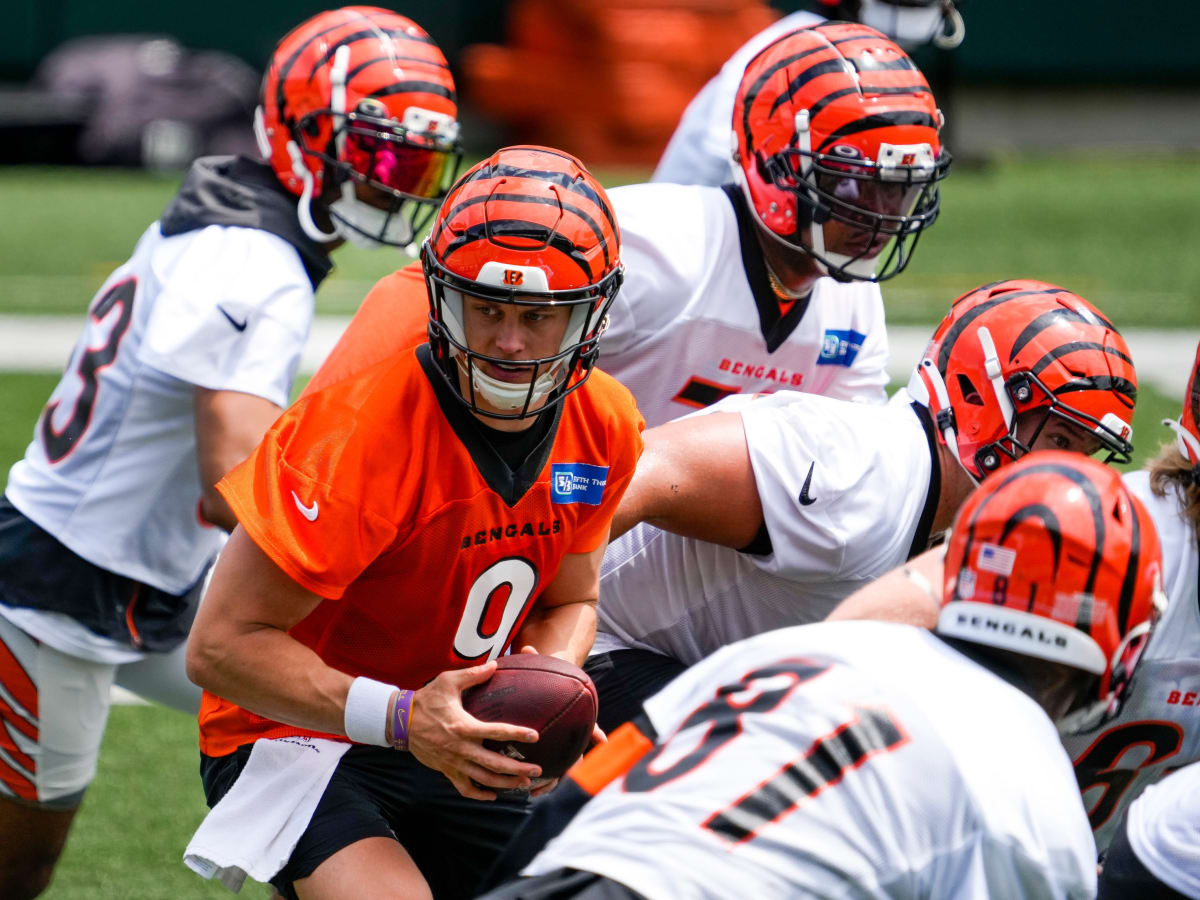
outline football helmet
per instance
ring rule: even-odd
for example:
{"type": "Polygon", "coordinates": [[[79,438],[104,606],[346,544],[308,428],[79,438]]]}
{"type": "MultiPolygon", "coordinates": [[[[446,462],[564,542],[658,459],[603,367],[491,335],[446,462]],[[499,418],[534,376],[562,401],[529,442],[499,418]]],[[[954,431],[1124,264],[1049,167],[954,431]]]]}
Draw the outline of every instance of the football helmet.
{"type": "Polygon", "coordinates": [[[911,49],[931,43],[939,49],[948,50],[959,46],[965,36],[965,25],[954,0],[819,0],[820,12],[828,19],[857,21],[876,29],[903,47],[911,49]]]}
{"type": "Polygon", "coordinates": [[[599,337],[607,323],[607,312],[623,280],[617,221],[604,189],[574,156],[555,150],[531,145],[504,148],[470,169],[450,190],[420,251],[430,299],[429,337],[440,369],[457,394],[475,412],[498,419],[522,418],[535,414],[583,384],[596,361],[599,337]],[[471,350],[464,326],[464,296],[531,308],[570,308],[570,318],[561,344],[551,357],[523,360],[500,359],[471,350]],[[508,382],[493,378],[479,367],[479,362],[530,369],[529,382],[508,382]],[[460,391],[459,371],[470,374],[460,391]],[[491,409],[479,407],[481,397],[491,409]]]}
{"type": "Polygon", "coordinates": [[[793,31],[765,47],[748,65],[735,96],[732,139],[734,176],[769,236],[812,255],[824,272],[840,280],[882,281],[899,273],[908,264],[920,233],[935,221],[939,207],[938,182],[947,174],[951,159],[938,138],[943,119],[923,75],[897,45],[873,29],[860,24],[831,23],[793,31]]]}
{"type": "Polygon", "coordinates": [[[1198,347],[1185,393],[1182,415],[1179,420],[1164,419],[1162,423],[1176,432],[1178,451],[1193,465],[1193,481],[1200,488],[1200,345],[1198,347]]]}
{"type": "Polygon", "coordinates": [[[1051,417],[1058,417],[1092,434],[1109,453],[1108,461],[1130,462],[1132,419],[1137,393],[1135,369],[1127,345],[1114,326],[1083,298],[1056,286],[1032,280],[1010,280],[982,286],[957,298],[934,334],[910,380],[907,393],[930,410],[940,436],[975,482],[1028,451],[1051,417]],[[1046,411],[1035,433],[1024,442],[1017,437],[1018,415],[1031,410],[1046,411]]]}
{"type": "Polygon", "coordinates": [[[1153,625],[1167,604],[1161,588],[1161,551],[1153,521],[1142,503],[1128,491],[1116,470],[1078,454],[1051,450],[1032,453],[1004,472],[988,478],[957,513],[945,559],[943,604],[936,629],[939,634],[1076,667],[1098,676],[1097,693],[1057,723],[1066,733],[1090,729],[1116,714],[1153,625]]]}
{"type": "Polygon", "coordinates": [[[427,33],[409,19],[381,8],[352,6],[317,14],[291,31],[278,43],[264,77],[254,128],[260,151],[284,186],[299,197],[298,218],[307,236],[322,243],[342,238],[367,246],[389,245],[407,247],[435,211],[436,204],[455,177],[461,158],[458,136],[456,91],[446,60],[427,33]],[[310,201],[324,203],[334,227],[326,233],[312,219],[310,201]],[[363,202],[357,187],[366,185],[376,202],[363,202]]]}

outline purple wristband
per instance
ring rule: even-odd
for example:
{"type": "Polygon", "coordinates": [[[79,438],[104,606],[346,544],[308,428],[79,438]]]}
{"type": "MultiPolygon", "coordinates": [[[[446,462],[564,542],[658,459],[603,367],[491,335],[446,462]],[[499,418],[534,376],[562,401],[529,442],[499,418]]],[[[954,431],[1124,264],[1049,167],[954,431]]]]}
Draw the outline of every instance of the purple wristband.
{"type": "Polygon", "coordinates": [[[411,710],[414,694],[412,690],[399,689],[394,700],[391,715],[391,746],[398,750],[407,751],[409,747],[409,731],[411,720],[411,710]]]}

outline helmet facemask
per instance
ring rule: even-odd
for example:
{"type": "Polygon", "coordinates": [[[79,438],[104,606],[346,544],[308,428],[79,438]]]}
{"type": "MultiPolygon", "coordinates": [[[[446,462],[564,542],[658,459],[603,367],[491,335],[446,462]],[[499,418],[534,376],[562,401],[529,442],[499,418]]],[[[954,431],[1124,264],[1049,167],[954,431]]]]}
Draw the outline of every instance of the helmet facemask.
{"type": "Polygon", "coordinates": [[[903,146],[880,143],[878,160],[867,159],[860,148],[848,143],[835,143],[828,153],[812,151],[807,110],[796,114],[796,144],[768,157],[758,152],[759,173],[776,187],[795,196],[796,231],[788,242],[800,247],[816,259],[827,274],[841,281],[884,281],[900,273],[907,266],[921,232],[936,220],[940,204],[938,182],[947,175],[951,159],[943,148],[935,158],[928,143],[903,146]]]}
{"type": "Polygon", "coordinates": [[[475,413],[494,419],[521,419],[537,415],[582,385],[586,375],[594,365],[599,351],[599,340],[607,323],[607,312],[622,282],[623,269],[618,266],[597,284],[583,289],[548,291],[545,273],[537,268],[490,262],[484,265],[475,280],[461,278],[435,262],[427,241],[421,254],[430,298],[429,337],[438,359],[440,370],[459,398],[475,413]],[[570,314],[557,352],[540,358],[515,360],[492,356],[470,349],[465,326],[465,306],[472,299],[524,308],[545,309],[569,308],[570,314]],[[480,362],[509,369],[528,369],[529,381],[504,381],[488,375],[480,366],[480,362]]]}

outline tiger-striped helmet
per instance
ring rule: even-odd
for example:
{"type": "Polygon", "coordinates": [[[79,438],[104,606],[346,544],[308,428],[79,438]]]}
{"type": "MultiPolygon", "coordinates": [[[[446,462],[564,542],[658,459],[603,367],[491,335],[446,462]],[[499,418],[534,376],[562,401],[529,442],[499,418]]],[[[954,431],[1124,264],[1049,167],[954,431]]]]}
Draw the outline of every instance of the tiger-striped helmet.
{"type": "Polygon", "coordinates": [[[1171,428],[1176,432],[1179,452],[1193,465],[1193,479],[1200,488],[1200,346],[1198,346],[1196,357],[1192,365],[1191,372],[1185,393],[1182,415],[1179,420],[1163,420],[1163,424],[1171,428]]]}
{"type": "Polygon", "coordinates": [[[525,418],[558,401],[585,381],[598,355],[598,339],[606,323],[607,311],[624,278],[619,256],[619,229],[605,191],[577,158],[557,150],[533,146],[506,147],[473,167],[451,188],[420,251],[430,296],[430,340],[442,372],[472,411],[500,419],[525,418]],[[469,349],[464,326],[464,295],[522,307],[571,309],[566,332],[555,355],[527,360],[497,359],[469,349]],[[480,370],[478,362],[530,369],[529,382],[503,382],[480,370]],[[471,373],[460,395],[458,371],[471,373]],[[490,407],[480,408],[479,397],[490,407]]]}
{"type": "Polygon", "coordinates": [[[1058,725],[1065,731],[1085,730],[1116,713],[1153,624],[1167,603],[1161,589],[1161,552],[1153,521],[1140,501],[1129,492],[1116,470],[1078,454],[1052,450],[1033,452],[1003,472],[987,479],[959,510],[948,545],[944,574],[944,599],[936,630],[941,634],[1071,666],[1098,676],[1097,691],[1058,725]]]}
{"type": "Polygon", "coordinates": [[[353,6],[320,13],[289,32],[276,47],[263,81],[255,128],[260,150],[284,186],[299,197],[297,212],[303,231],[318,242],[344,238],[366,246],[408,246],[430,217],[456,174],[460,159],[455,87],[445,58],[426,32],[409,19],[378,7],[353,6]],[[310,201],[322,203],[333,224],[333,232],[325,232],[312,220],[310,201]],[[362,202],[359,185],[373,202],[362,202]]]}
{"type": "Polygon", "coordinates": [[[951,158],[940,142],[941,116],[924,77],[901,48],[878,32],[861,24],[831,23],[790,32],[763,49],[747,66],[735,98],[733,122],[734,173],[767,233],[812,255],[825,272],[841,280],[880,281],[898,274],[907,265],[921,231],[933,223],[939,211],[938,183],[947,173],[951,158]]]}
{"type": "Polygon", "coordinates": [[[1010,280],[982,286],[957,298],[934,334],[908,385],[909,395],[929,408],[941,437],[975,481],[1028,452],[1051,417],[1057,417],[1092,435],[1109,454],[1109,461],[1128,462],[1131,454],[1132,418],[1137,395],[1136,374],[1127,345],[1112,323],[1086,300],[1057,286],[1030,280],[1010,280]],[[1046,411],[1032,437],[1018,439],[1018,415],[1035,410],[1046,411]]]}

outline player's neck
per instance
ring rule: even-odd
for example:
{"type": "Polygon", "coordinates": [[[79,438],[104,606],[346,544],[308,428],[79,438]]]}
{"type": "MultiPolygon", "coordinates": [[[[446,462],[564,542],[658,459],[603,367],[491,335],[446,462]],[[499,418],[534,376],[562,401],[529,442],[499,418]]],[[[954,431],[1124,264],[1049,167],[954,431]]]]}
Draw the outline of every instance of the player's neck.
{"type": "Polygon", "coordinates": [[[931,534],[943,531],[953,525],[953,520],[959,509],[976,486],[948,447],[940,442],[937,445],[937,453],[933,463],[939,467],[941,483],[941,491],[931,527],[931,534]]]}
{"type": "Polygon", "coordinates": [[[815,260],[801,249],[790,249],[771,237],[761,233],[761,225],[756,230],[756,235],[772,287],[776,294],[783,302],[793,301],[808,295],[821,274],[815,260]]]}

